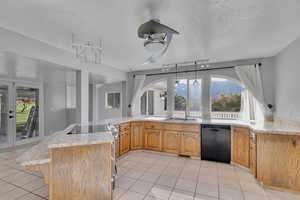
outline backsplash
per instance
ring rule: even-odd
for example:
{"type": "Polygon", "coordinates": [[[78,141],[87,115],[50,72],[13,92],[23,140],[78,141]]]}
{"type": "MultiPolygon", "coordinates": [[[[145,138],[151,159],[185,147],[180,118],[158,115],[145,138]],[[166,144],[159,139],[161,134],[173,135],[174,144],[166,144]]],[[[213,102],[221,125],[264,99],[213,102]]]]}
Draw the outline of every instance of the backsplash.
{"type": "Polygon", "coordinates": [[[284,119],[275,115],[274,116],[274,122],[276,125],[276,126],[280,127],[285,128],[300,129],[300,122],[284,119]]]}

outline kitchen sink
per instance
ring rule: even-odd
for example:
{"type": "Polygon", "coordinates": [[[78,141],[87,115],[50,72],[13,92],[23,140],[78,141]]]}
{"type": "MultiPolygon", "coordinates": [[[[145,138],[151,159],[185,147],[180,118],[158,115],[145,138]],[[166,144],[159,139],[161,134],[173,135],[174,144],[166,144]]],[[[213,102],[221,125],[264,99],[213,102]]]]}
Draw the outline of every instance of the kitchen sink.
{"type": "Polygon", "coordinates": [[[165,121],[195,121],[198,119],[190,118],[172,118],[174,117],[165,119],[165,121]]]}

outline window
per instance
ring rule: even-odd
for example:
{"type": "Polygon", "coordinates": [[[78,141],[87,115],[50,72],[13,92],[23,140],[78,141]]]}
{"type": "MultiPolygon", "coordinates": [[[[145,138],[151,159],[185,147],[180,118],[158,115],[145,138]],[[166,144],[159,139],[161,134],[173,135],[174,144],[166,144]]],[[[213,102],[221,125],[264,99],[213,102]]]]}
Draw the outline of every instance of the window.
{"type": "Polygon", "coordinates": [[[151,116],[155,115],[158,116],[162,116],[166,115],[167,107],[167,85],[166,81],[162,81],[160,82],[154,83],[147,87],[147,89],[140,98],[140,114],[143,115],[147,115],[151,116]]]}
{"type": "Polygon", "coordinates": [[[186,111],[187,97],[187,79],[182,79],[184,80],[176,80],[175,87],[175,103],[174,111],[186,111]]]}
{"type": "Polygon", "coordinates": [[[174,106],[174,117],[201,117],[201,79],[197,79],[195,82],[195,79],[180,79],[182,80],[177,80],[175,84],[174,106]]]}
{"type": "Polygon", "coordinates": [[[69,108],[76,108],[76,86],[74,85],[67,85],[66,88],[66,107],[69,108]]]}
{"type": "Polygon", "coordinates": [[[109,109],[119,109],[120,107],[120,93],[118,92],[114,92],[116,93],[106,93],[106,108],[109,109]]]}
{"type": "Polygon", "coordinates": [[[242,92],[245,90],[240,85],[233,81],[227,79],[221,78],[215,78],[215,77],[211,79],[211,118],[226,119],[240,119],[242,92]]]}
{"type": "Polygon", "coordinates": [[[201,79],[197,79],[195,82],[195,78],[194,80],[189,80],[189,116],[192,117],[201,117],[202,110],[201,105],[202,92],[201,87],[201,79]]]}
{"type": "Polygon", "coordinates": [[[144,115],[154,115],[154,91],[150,90],[146,91],[145,91],[141,98],[141,114],[144,115]]]}

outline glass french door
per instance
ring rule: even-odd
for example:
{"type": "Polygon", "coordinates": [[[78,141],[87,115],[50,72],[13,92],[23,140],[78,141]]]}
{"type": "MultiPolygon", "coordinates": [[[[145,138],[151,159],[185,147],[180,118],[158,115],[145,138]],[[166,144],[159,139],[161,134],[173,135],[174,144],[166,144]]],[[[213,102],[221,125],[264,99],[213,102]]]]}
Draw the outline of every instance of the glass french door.
{"type": "Polygon", "coordinates": [[[26,143],[34,141],[38,139],[41,135],[41,126],[40,105],[41,99],[40,88],[38,85],[21,83],[0,81],[0,143],[0,147],[8,147],[26,143]]]}

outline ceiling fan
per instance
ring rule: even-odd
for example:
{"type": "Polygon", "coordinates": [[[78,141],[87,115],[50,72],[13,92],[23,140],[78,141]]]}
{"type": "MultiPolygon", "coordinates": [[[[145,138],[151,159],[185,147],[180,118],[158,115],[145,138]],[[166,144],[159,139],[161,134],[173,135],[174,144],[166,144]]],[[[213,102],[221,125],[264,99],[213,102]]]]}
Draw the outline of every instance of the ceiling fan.
{"type": "Polygon", "coordinates": [[[174,34],[179,34],[179,32],[161,23],[159,19],[152,19],[139,26],[138,31],[138,37],[144,39],[144,45],[145,49],[153,54],[145,61],[143,65],[147,64],[151,64],[157,62],[159,58],[161,58],[166,52],[169,46],[171,41],[174,34]]]}

